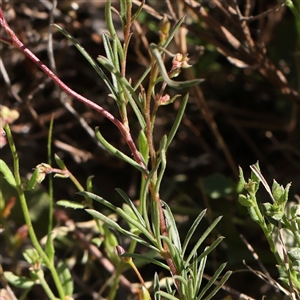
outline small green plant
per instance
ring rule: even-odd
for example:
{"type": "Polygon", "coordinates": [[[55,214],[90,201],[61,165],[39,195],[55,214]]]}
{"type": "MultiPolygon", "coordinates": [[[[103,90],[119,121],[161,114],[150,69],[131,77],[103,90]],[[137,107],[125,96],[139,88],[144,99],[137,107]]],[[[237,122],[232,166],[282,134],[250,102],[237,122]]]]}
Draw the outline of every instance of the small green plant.
{"type": "Polygon", "coordinates": [[[259,225],[263,231],[264,235],[269,243],[270,249],[276,259],[281,285],[271,278],[269,274],[264,274],[264,279],[276,288],[281,290],[284,294],[288,295],[291,299],[299,299],[300,295],[300,242],[299,225],[300,227],[300,204],[288,202],[288,195],[291,184],[287,184],[285,188],[279,184],[274,180],[272,187],[270,188],[260,171],[258,163],[255,164],[251,166],[251,178],[246,182],[244,178],[242,169],[240,167],[240,186],[247,191],[247,195],[239,194],[239,200],[240,204],[246,207],[253,221],[259,225]],[[271,198],[272,203],[264,203],[260,204],[257,199],[257,193],[259,188],[261,182],[271,198]]]}
{"type": "Polygon", "coordinates": [[[184,19],[179,20],[172,29],[169,20],[165,17],[161,20],[159,28],[160,43],[150,45],[151,63],[134,87],[126,77],[126,66],[127,53],[131,35],[130,28],[142,9],[143,5],[132,15],[132,1],[121,1],[120,12],[112,7],[109,0],[106,5],[105,14],[108,31],[102,35],[106,56],[99,56],[96,62],[71,35],[58,25],[52,25],[67,37],[88,61],[110,90],[110,97],[116,102],[120,115],[119,119],[100,106],[78,94],[65,85],[22,44],[8,25],[0,8],[0,23],[9,37],[0,40],[18,48],[33,61],[64,90],[75,98],[102,114],[116,126],[127,143],[130,153],[125,153],[116,148],[106,140],[98,126],[95,131],[97,138],[106,150],[129,164],[140,172],[141,177],[139,200],[137,206],[122,190],[116,189],[124,201],[123,207],[116,207],[109,201],[93,193],[91,179],[87,180],[87,189],[83,188],[58,156],[54,156],[59,168],[52,168],[50,154],[48,163],[41,163],[35,170],[30,180],[24,186],[19,173],[19,161],[13,138],[8,125],[4,126],[13,158],[14,168],[12,173],[4,161],[0,160],[1,172],[8,183],[17,190],[31,241],[33,247],[24,251],[24,256],[31,266],[31,278],[22,278],[10,273],[4,273],[11,283],[22,282],[19,287],[29,289],[35,284],[41,284],[49,299],[56,299],[55,292],[51,290],[44,276],[44,266],[50,271],[60,299],[72,299],[73,281],[67,266],[63,261],[55,262],[55,252],[52,235],[53,231],[52,219],[53,201],[50,202],[50,216],[46,246],[43,247],[37,238],[30,218],[26,199],[25,190],[34,188],[48,174],[55,173],[55,176],[71,179],[84,199],[83,205],[68,200],[58,201],[58,205],[84,210],[95,219],[99,232],[104,238],[103,242],[108,256],[115,267],[115,273],[108,294],[108,299],[114,299],[121,275],[128,265],[135,271],[141,283],[140,299],[151,299],[151,292],[155,300],[164,299],[174,300],[179,299],[192,300],[199,299],[211,299],[229,278],[231,272],[227,271],[224,276],[220,276],[227,263],[221,265],[206,284],[203,283],[203,275],[208,256],[224,238],[220,236],[210,245],[201,250],[200,247],[221,219],[220,217],[213,221],[189,252],[188,250],[191,240],[206,211],[200,213],[182,241],[174,217],[168,204],[160,198],[160,189],[167,163],[166,153],[178,129],[188,101],[188,94],[182,97],[178,93],[171,97],[167,92],[167,88],[180,89],[201,83],[202,79],[187,81],[175,81],[174,78],[180,73],[181,69],[190,67],[187,56],[179,53],[173,54],[166,50],[184,19]],[[170,104],[178,98],[181,102],[177,116],[168,135],[162,136],[158,145],[154,144],[155,122],[160,106],[170,104]],[[171,276],[163,290],[156,273],[150,290],[133,261],[137,258],[147,263],[153,263],[169,271],[171,276]],[[127,226],[123,225],[93,207],[93,201],[99,202],[125,221],[127,226]],[[131,242],[126,251],[121,247],[112,229],[116,230],[130,238],[131,242]],[[118,37],[113,22],[112,13],[116,14],[121,21],[124,35],[122,42],[118,37]],[[139,135],[136,143],[131,134],[131,127],[137,122],[139,126],[139,135]],[[145,246],[152,253],[136,254],[137,242],[145,246]],[[169,54],[173,57],[171,69],[167,72],[164,61],[169,54]],[[102,67],[109,71],[112,79],[108,78],[102,67]],[[127,117],[130,108],[134,112],[134,116],[127,117]],[[148,85],[144,85],[144,78],[148,78],[148,85]]]}

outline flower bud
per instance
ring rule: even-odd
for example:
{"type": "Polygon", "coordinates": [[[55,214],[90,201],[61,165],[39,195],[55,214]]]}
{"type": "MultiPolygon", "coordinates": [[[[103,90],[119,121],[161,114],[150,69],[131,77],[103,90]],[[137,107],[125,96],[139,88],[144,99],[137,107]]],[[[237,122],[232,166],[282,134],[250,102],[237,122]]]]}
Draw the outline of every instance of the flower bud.
{"type": "Polygon", "coordinates": [[[169,35],[170,27],[170,23],[166,15],[166,13],[163,18],[161,20],[159,24],[159,29],[160,41],[163,42],[166,40],[169,35]]]}

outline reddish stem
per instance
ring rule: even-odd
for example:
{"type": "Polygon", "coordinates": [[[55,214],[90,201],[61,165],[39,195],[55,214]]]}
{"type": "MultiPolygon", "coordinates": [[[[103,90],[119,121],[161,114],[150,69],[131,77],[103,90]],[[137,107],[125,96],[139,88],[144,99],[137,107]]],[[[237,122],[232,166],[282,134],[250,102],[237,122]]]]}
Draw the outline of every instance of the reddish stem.
{"type": "Polygon", "coordinates": [[[70,88],[63,82],[44,64],[23,44],[18,38],[13,31],[9,26],[0,7],[0,24],[8,35],[10,39],[0,36],[0,40],[13,46],[17,48],[22,52],[37,65],[42,69],[44,73],[50,77],[57,85],[67,93],[76,99],[100,113],[105,117],[111,121],[119,130],[123,136],[133,155],[137,163],[141,166],[146,170],[147,168],[144,164],[139,152],[138,151],[132,138],[130,133],[124,125],[119,120],[106,110],[100,106],[88,99],[79,94],[70,88]]]}

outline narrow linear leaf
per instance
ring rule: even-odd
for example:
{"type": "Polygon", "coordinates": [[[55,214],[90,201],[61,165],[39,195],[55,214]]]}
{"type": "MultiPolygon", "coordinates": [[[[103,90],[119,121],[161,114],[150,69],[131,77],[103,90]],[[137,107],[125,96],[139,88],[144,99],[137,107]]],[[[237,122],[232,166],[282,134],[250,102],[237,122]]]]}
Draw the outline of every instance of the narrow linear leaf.
{"type": "MultiPolygon", "coordinates": [[[[106,33],[102,34],[103,42],[104,47],[107,58],[110,62],[114,63],[115,60],[113,50],[110,43],[110,38],[109,38],[106,33]]],[[[115,75],[111,74],[112,76],[112,81],[115,88],[118,93],[119,91],[118,85],[115,75]]]]}
{"type": "Polygon", "coordinates": [[[145,3],[145,0],[142,0],[141,3],[141,5],[140,5],[135,13],[131,18],[131,23],[133,23],[136,19],[142,10],[145,3]]]}
{"type": "MultiPolygon", "coordinates": [[[[200,256],[197,257],[196,262],[198,263],[200,261],[215,249],[224,238],[224,237],[220,236],[222,237],[218,237],[210,246],[206,247],[204,251],[202,252],[200,256]]],[[[188,266],[188,264],[185,264],[185,268],[189,267],[188,266]]]]}
{"type": "Polygon", "coordinates": [[[55,253],[54,241],[53,232],[49,232],[47,236],[47,239],[45,247],[45,252],[50,261],[53,262],[54,257],[55,253]]]}
{"type": "Polygon", "coordinates": [[[158,272],[155,272],[154,279],[154,284],[153,282],[154,288],[154,300],[161,300],[161,298],[159,294],[158,293],[160,290],[159,277],[157,273],[158,272]]]}
{"type": "Polygon", "coordinates": [[[152,263],[157,265],[169,271],[170,269],[167,265],[157,260],[150,257],[145,256],[147,255],[142,255],[134,253],[125,253],[121,256],[124,257],[130,257],[134,258],[139,259],[148,263],[152,263]]]}
{"type": "Polygon", "coordinates": [[[104,222],[109,226],[115,229],[126,236],[136,241],[141,244],[146,246],[155,251],[159,251],[158,250],[157,248],[133,233],[124,229],[114,221],[106,216],[92,209],[85,209],[85,211],[94,217],[104,222]]]}
{"type": "Polygon", "coordinates": [[[16,188],[17,184],[13,174],[5,162],[1,159],[0,160],[0,171],[4,176],[4,177],[9,184],[13,187],[16,188]]]}
{"type": "Polygon", "coordinates": [[[165,283],[166,289],[169,294],[174,296],[175,294],[175,290],[173,290],[170,282],[173,282],[174,284],[173,277],[172,280],[170,280],[166,279],[165,283]]]}
{"type": "Polygon", "coordinates": [[[141,212],[146,223],[146,227],[150,232],[151,228],[148,213],[148,196],[149,190],[148,188],[154,174],[157,170],[158,166],[158,163],[150,172],[147,177],[141,189],[140,195],[140,199],[142,208],[141,207],[141,212]]]}
{"type": "Polygon", "coordinates": [[[186,288],[187,286],[187,280],[181,276],[177,275],[174,275],[173,277],[174,279],[180,281],[186,288]]]}
{"type": "MultiPolygon", "coordinates": [[[[119,54],[120,60],[122,63],[124,60],[124,55],[121,43],[116,32],[114,25],[112,16],[112,12],[111,1],[107,1],[106,3],[105,10],[105,19],[107,26],[108,29],[114,44],[116,45],[118,54],[119,54]]],[[[118,66],[118,59],[115,54],[112,60],[111,60],[117,68],[118,66]]],[[[120,17],[121,21],[122,19],[118,12],[116,11],[115,11],[120,17]]]]}
{"type": "Polygon", "coordinates": [[[157,294],[165,298],[165,299],[172,300],[180,300],[180,299],[174,296],[163,291],[158,291],[157,294]]]}
{"type": "Polygon", "coordinates": [[[206,230],[202,235],[196,244],[193,248],[191,252],[186,261],[186,266],[188,265],[194,254],[198,249],[203,242],[211,232],[221,219],[223,217],[221,216],[214,220],[214,221],[206,230]]]}
{"type": "Polygon", "coordinates": [[[67,297],[68,296],[73,296],[74,286],[71,273],[70,272],[66,263],[62,261],[60,261],[57,266],[57,272],[59,277],[62,284],[62,286],[67,297]]]}
{"type": "Polygon", "coordinates": [[[167,139],[166,135],[164,135],[161,140],[160,144],[159,155],[159,162],[161,166],[160,169],[155,186],[155,192],[157,192],[158,193],[160,189],[160,185],[162,181],[163,177],[166,167],[167,162],[166,161],[166,155],[167,139]]]}
{"type": "Polygon", "coordinates": [[[157,201],[152,201],[151,205],[152,211],[150,214],[151,215],[151,219],[153,234],[157,241],[157,244],[159,249],[163,249],[160,237],[160,217],[158,203],[157,201]]]}
{"type": "Polygon", "coordinates": [[[164,206],[164,214],[167,221],[167,226],[170,231],[170,235],[171,233],[172,240],[175,246],[180,251],[178,252],[182,253],[182,250],[180,238],[176,223],[172,212],[170,208],[167,204],[168,203],[163,202],[164,206]]]}
{"type": "Polygon", "coordinates": [[[125,192],[118,188],[116,190],[120,195],[126,202],[132,210],[139,221],[142,225],[146,227],[146,225],[145,221],[140,214],[137,209],[133,202],[130,199],[126,194],[125,192]]]}
{"type": "Polygon", "coordinates": [[[212,299],[214,295],[218,292],[229,278],[231,276],[232,272],[233,271],[227,271],[220,281],[218,283],[211,293],[204,298],[204,300],[208,300],[212,299]]]}
{"type": "Polygon", "coordinates": [[[108,201],[103,198],[92,193],[86,192],[80,192],[77,194],[81,195],[86,196],[104,205],[114,211],[121,217],[126,221],[131,224],[135,227],[147,237],[151,242],[155,244],[155,240],[145,227],[144,222],[142,224],[137,221],[130,216],[124,211],[122,209],[115,206],[108,201]]]}
{"type": "MultiPolygon", "coordinates": [[[[196,280],[194,286],[196,291],[199,291],[201,286],[204,272],[207,260],[207,256],[205,256],[199,261],[198,270],[196,274],[196,280]]],[[[196,261],[195,262],[197,263],[196,261]]]]}
{"type": "Polygon", "coordinates": [[[127,1],[125,0],[120,0],[120,16],[123,23],[123,25],[124,27],[127,22],[128,21],[126,17],[127,17],[127,13],[126,13],[128,8],[127,7],[127,1]]]}
{"type": "Polygon", "coordinates": [[[169,248],[171,255],[172,258],[175,264],[177,271],[178,269],[179,274],[184,268],[185,262],[184,264],[183,258],[181,254],[178,249],[178,248],[175,247],[172,242],[168,237],[164,236],[160,236],[160,238],[166,242],[169,248]]]}
{"type": "Polygon", "coordinates": [[[116,212],[117,211],[117,207],[112,204],[108,201],[103,198],[102,197],[90,192],[82,191],[84,192],[78,192],[77,194],[82,196],[87,197],[100,203],[104,205],[110,209],[116,212]]]}
{"type": "Polygon", "coordinates": [[[84,209],[85,206],[83,204],[67,200],[60,200],[56,202],[57,205],[68,208],[77,209],[84,209]]]}
{"type": "Polygon", "coordinates": [[[38,182],[39,175],[40,173],[38,168],[36,168],[30,178],[26,185],[25,190],[29,190],[34,189],[36,185],[39,181],[38,182]]]}
{"type": "Polygon", "coordinates": [[[184,114],[187,103],[188,102],[189,94],[186,94],[183,98],[180,106],[175,120],[167,138],[167,144],[166,149],[168,148],[172,141],[174,137],[177,132],[178,128],[181,123],[182,118],[184,114]]]}
{"type": "Polygon", "coordinates": [[[98,62],[102,65],[110,72],[114,74],[118,79],[124,93],[132,108],[133,109],[142,129],[144,129],[146,125],[145,121],[141,112],[142,108],[143,110],[142,104],[139,99],[137,95],[132,87],[125,77],[123,77],[121,73],[104,57],[100,55],[97,59],[98,62]]]}
{"type": "Polygon", "coordinates": [[[162,75],[164,81],[171,87],[179,89],[180,88],[184,88],[199,84],[205,80],[203,79],[195,79],[187,81],[175,81],[171,79],[170,78],[166,70],[163,60],[159,51],[159,47],[151,42],[150,47],[150,49],[152,54],[155,58],[159,67],[161,75],[162,75]]]}
{"type": "Polygon", "coordinates": [[[187,235],[186,236],[185,240],[183,244],[182,251],[184,257],[184,255],[191,238],[193,235],[199,224],[203,218],[206,212],[206,209],[202,211],[195,220],[194,222],[188,231],[187,235]]]}
{"type": "MultiPolygon", "coordinates": [[[[175,34],[184,21],[185,18],[184,17],[180,19],[179,19],[177,23],[176,23],[174,27],[169,34],[168,38],[167,39],[161,47],[163,48],[167,48],[168,44],[169,45],[173,38],[175,34]]],[[[143,80],[144,80],[151,70],[151,66],[149,66],[145,71],[139,80],[134,87],[134,91],[139,87],[143,80]]],[[[145,0],[143,0],[141,5],[139,8],[139,9],[142,8],[142,7],[145,2],[145,0]]],[[[137,12],[138,14],[138,11],[137,12]]]]}
{"type": "MultiPolygon", "coordinates": [[[[216,270],[214,274],[207,283],[201,290],[201,293],[199,294],[199,298],[200,300],[203,296],[208,290],[215,282],[220,274],[222,272],[226,265],[226,263],[222,263],[224,264],[221,264],[217,270],[216,270]]],[[[210,299],[209,297],[208,299],[210,299]]]]}
{"type": "Polygon", "coordinates": [[[86,59],[95,70],[102,79],[106,85],[109,89],[111,93],[115,95],[116,98],[118,96],[117,92],[112,84],[101,68],[99,66],[93,59],[80,44],[77,40],[64,29],[58,25],[56,24],[52,24],[52,26],[53,26],[57,29],[73,44],[86,59]]]}
{"type": "Polygon", "coordinates": [[[191,279],[193,278],[189,278],[187,282],[187,289],[186,291],[188,295],[188,299],[195,299],[196,297],[196,292],[193,280],[191,279]]]}
{"type": "Polygon", "coordinates": [[[92,180],[94,176],[92,175],[88,177],[86,183],[86,189],[89,193],[90,192],[93,190],[93,184],[92,180]]]}
{"type": "Polygon", "coordinates": [[[56,162],[60,169],[65,170],[66,168],[66,166],[63,160],[56,154],[54,156],[56,162]]]}
{"type": "Polygon", "coordinates": [[[111,153],[128,163],[140,171],[141,173],[146,174],[147,174],[147,171],[135,161],[109,143],[106,141],[102,135],[99,130],[99,127],[96,127],[95,132],[96,132],[96,136],[101,144],[111,153]]]}

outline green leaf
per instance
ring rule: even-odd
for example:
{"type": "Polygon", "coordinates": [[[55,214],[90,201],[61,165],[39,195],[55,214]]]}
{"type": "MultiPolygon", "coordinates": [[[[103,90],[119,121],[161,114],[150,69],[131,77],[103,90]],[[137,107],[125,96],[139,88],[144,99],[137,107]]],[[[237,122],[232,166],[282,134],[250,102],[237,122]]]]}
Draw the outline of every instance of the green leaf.
{"type": "Polygon", "coordinates": [[[152,54],[155,58],[160,70],[160,72],[163,78],[164,82],[165,82],[171,87],[179,89],[180,88],[184,88],[199,84],[205,80],[203,79],[196,79],[188,81],[177,81],[171,80],[166,70],[163,60],[159,51],[159,47],[151,42],[150,47],[150,49],[152,54]]]}
{"type": "Polygon", "coordinates": [[[157,273],[158,272],[155,272],[153,284],[154,286],[154,300],[161,300],[161,298],[159,294],[158,293],[160,290],[159,277],[157,273]]]}
{"type": "MultiPolygon", "coordinates": [[[[115,29],[113,22],[111,9],[111,1],[107,1],[106,3],[105,10],[105,19],[107,26],[108,29],[112,39],[113,43],[116,44],[118,55],[119,53],[120,61],[123,62],[125,60],[122,46],[115,29]]],[[[118,59],[115,54],[111,61],[115,66],[117,68],[119,67],[118,60],[118,59]]]]}
{"type": "Polygon", "coordinates": [[[253,206],[249,207],[248,210],[249,214],[253,221],[260,224],[260,218],[257,214],[257,212],[254,208],[253,206]]]}
{"type": "Polygon", "coordinates": [[[152,263],[169,271],[170,269],[167,265],[162,262],[155,259],[151,257],[148,257],[147,254],[139,255],[141,254],[131,253],[125,253],[120,256],[122,257],[131,257],[137,259],[138,259],[147,263],[152,263]]]}
{"type": "Polygon", "coordinates": [[[180,300],[180,299],[163,291],[158,291],[157,294],[165,298],[165,299],[172,300],[180,300]]]}
{"type": "MultiPolygon", "coordinates": [[[[94,217],[106,223],[110,226],[118,231],[123,234],[134,240],[152,249],[153,250],[158,251],[158,249],[150,244],[146,241],[131,232],[124,229],[118,224],[114,221],[101,213],[96,211],[92,209],[86,209],[85,211],[94,217]]],[[[154,244],[156,243],[152,236],[144,229],[143,228],[143,233],[147,232],[147,236],[146,237],[154,244]]]]}
{"type": "Polygon", "coordinates": [[[170,238],[165,236],[160,236],[160,238],[166,242],[169,248],[171,256],[179,273],[184,269],[184,263],[183,258],[180,252],[177,247],[175,247],[170,238]]]}
{"type": "Polygon", "coordinates": [[[127,5],[127,1],[125,0],[120,0],[120,16],[123,23],[123,26],[125,26],[127,22],[131,21],[129,20],[127,20],[127,8],[128,10],[127,5]]]}
{"type": "Polygon", "coordinates": [[[242,168],[239,165],[239,182],[236,189],[237,191],[237,193],[241,193],[244,190],[246,182],[244,177],[242,168]]]}
{"type": "Polygon", "coordinates": [[[71,273],[70,272],[66,263],[62,261],[60,261],[57,266],[57,272],[61,282],[64,292],[66,296],[72,296],[73,294],[74,286],[71,273]]]}
{"type": "MultiPolygon", "coordinates": [[[[203,299],[206,300],[213,299],[214,295],[221,289],[227,280],[228,280],[232,273],[232,271],[227,271],[225,274],[215,287],[212,292],[203,299]]],[[[217,276],[215,276],[217,272],[216,272],[211,280],[214,279],[215,282],[217,278],[217,276]]],[[[202,298],[197,298],[197,300],[200,299],[202,298]]],[[[221,266],[220,269],[222,266],[221,264],[221,266]]]]}
{"type": "MultiPolygon", "coordinates": [[[[203,242],[214,228],[220,220],[222,217],[220,216],[210,225],[202,235],[196,244],[191,251],[185,263],[185,268],[189,266],[190,261],[196,252],[203,242]]],[[[222,241],[224,237],[218,237],[212,244],[212,245],[206,248],[211,251],[222,241]]],[[[196,259],[198,260],[205,252],[206,256],[209,252],[205,251],[196,259]]]]}
{"type": "Polygon", "coordinates": [[[142,173],[147,175],[147,171],[135,161],[109,143],[106,141],[102,135],[99,130],[99,127],[96,127],[95,132],[96,132],[96,136],[97,138],[104,147],[111,153],[123,160],[137,169],[142,173]]]}
{"type": "Polygon", "coordinates": [[[32,287],[36,282],[32,279],[26,277],[20,276],[18,276],[9,271],[5,271],[4,273],[3,271],[4,276],[9,283],[18,288],[24,289],[28,289],[32,287]]]}
{"type": "Polygon", "coordinates": [[[139,150],[141,154],[144,159],[146,167],[148,165],[149,157],[149,144],[148,144],[146,136],[144,131],[142,130],[140,130],[139,137],[138,136],[139,144],[139,150]]]}
{"type": "Polygon", "coordinates": [[[137,209],[134,204],[126,194],[125,192],[120,189],[117,188],[116,190],[126,202],[131,209],[135,216],[138,221],[145,227],[146,227],[146,225],[145,221],[137,209]]]}
{"type": "Polygon", "coordinates": [[[176,134],[180,124],[185,111],[186,106],[188,101],[189,95],[190,94],[186,94],[183,98],[183,99],[179,108],[178,112],[171,129],[167,138],[167,143],[166,150],[167,150],[173,139],[175,135],[176,134]]]}
{"type": "Polygon", "coordinates": [[[60,169],[65,170],[66,168],[64,161],[56,154],[54,156],[56,162],[60,169]]]}
{"type": "Polygon", "coordinates": [[[252,207],[254,204],[250,196],[248,195],[246,196],[241,194],[238,196],[238,200],[241,205],[247,207],[252,207]]]}
{"type": "Polygon", "coordinates": [[[159,205],[157,201],[152,201],[150,205],[151,205],[152,210],[150,213],[151,217],[151,221],[152,225],[153,235],[156,239],[157,243],[157,247],[160,249],[164,249],[163,248],[160,238],[159,238],[161,230],[160,229],[160,220],[159,205]]]}
{"type": "Polygon", "coordinates": [[[156,181],[155,188],[155,192],[158,193],[159,193],[160,187],[163,177],[166,167],[167,162],[166,161],[166,155],[167,139],[166,135],[164,135],[161,140],[160,145],[159,152],[158,150],[159,156],[159,160],[158,164],[160,164],[160,168],[158,176],[156,181]]]}
{"type": "Polygon", "coordinates": [[[206,209],[202,211],[195,220],[192,225],[188,231],[188,234],[187,232],[186,237],[183,244],[182,251],[183,256],[184,256],[188,245],[193,235],[199,224],[203,218],[206,212],[206,209]]]}
{"type": "Polygon", "coordinates": [[[4,177],[9,184],[13,187],[16,188],[17,186],[17,184],[13,174],[9,168],[8,167],[6,163],[1,159],[0,160],[0,171],[4,176],[4,177]]]}
{"type": "MultiPolygon", "coordinates": [[[[224,238],[224,237],[221,236],[217,238],[210,246],[206,247],[204,251],[197,257],[195,261],[198,263],[199,262],[210,253],[221,243],[224,238]]],[[[189,267],[188,266],[188,264],[185,264],[185,268],[189,267]]],[[[195,254],[196,256],[196,253],[195,254]]]]}
{"type": "MultiPolygon", "coordinates": [[[[131,24],[135,21],[141,12],[145,3],[145,0],[142,0],[141,3],[141,4],[138,8],[137,10],[131,18],[131,24]]],[[[121,0],[121,2],[123,1],[125,0],[121,0]]]]}
{"type": "MultiPolygon", "coordinates": [[[[141,109],[142,110],[143,108],[137,95],[132,87],[125,77],[122,76],[122,75],[106,57],[100,56],[96,60],[101,64],[110,72],[115,75],[118,80],[119,83],[122,87],[122,91],[123,91],[133,110],[139,122],[142,129],[144,129],[146,125],[144,118],[140,110],[141,109]]],[[[115,94],[116,98],[119,96],[115,94]]]]}
{"type": "MultiPolygon", "coordinates": [[[[200,289],[202,283],[203,277],[204,272],[207,260],[207,256],[203,256],[203,258],[198,261],[198,263],[199,263],[197,273],[193,276],[195,276],[195,282],[194,287],[195,285],[195,290],[196,290],[198,294],[198,292],[200,289]]],[[[195,263],[197,263],[197,262],[196,260],[195,263]]]]}
{"type": "Polygon", "coordinates": [[[62,206],[67,208],[78,209],[83,209],[85,206],[83,204],[67,200],[60,200],[56,202],[57,205],[62,206]]]}
{"type": "MultiPolygon", "coordinates": [[[[109,37],[108,37],[106,33],[102,34],[103,42],[104,47],[107,58],[113,65],[117,68],[116,64],[113,50],[111,46],[109,37]]],[[[113,84],[115,88],[116,92],[120,93],[119,92],[119,89],[117,79],[116,81],[116,76],[111,73],[113,84]]],[[[118,97],[116,100],[119,99],[118,97]]]]}
{"type": "Polygon", "coordinates": [[[26,185],[25,190],[29,190],[34,189],[37,183],[39,183],[39,175],[40,173],[39,168],[36,168],[31,176],[29,181],[28,181],[26,185]]]}
{"type": "Polygon", "coordinates": [[[50,261],[53,262],[55,252],[54,243],[53,232],[49,232],[47,236],[47,239],[45,247],[45,252],[50,261]]]}
{"type": "Polygon", "coordinates": [[[175,247],[177,247],[178,251],[181,252],[182,252],[182,250],[180,238],[176,223],[172,212],[169,206],[163,201],[162,200],[163,206],[164,216],[165,216],[167,223],[167,228],[172,239],[172,241],[175,247]]]}
{"type": "Polygon", "coordinates": [[[30,265],[34,265],[35,264],[41,260],[39,255],[36,249],[32,248],[30,249],[26,249],[23,251],[23,255],[25,259],[30,265]]]}
{"type": "Polygon", "coordinates": [[[295,260],[299,261],[300,259],[300,248],[296,248],[296,247],[288,251],[289,256],[294,260],[295,260]]]}
{"type": "MultiPolygon", "coordinates": [[[[208,290],[215,282],[220,274],[222,272],[226,265],[226,263],[223,263],[216,271],[214,274],[205,286],[201,289],[201,293],[199,294],[198,299],[202,299],[203,296],[208,290]]],[[[212,298],[206,297],[207,299],[211,299],[212,298]]]]}
{"type": "Polygon", "coordinates": [[[92,192],[93,188],[92,178],[93,180],[94,176],[92,175],[88,177],[86,183],[86,189],[88,192],[92,192]]]}

